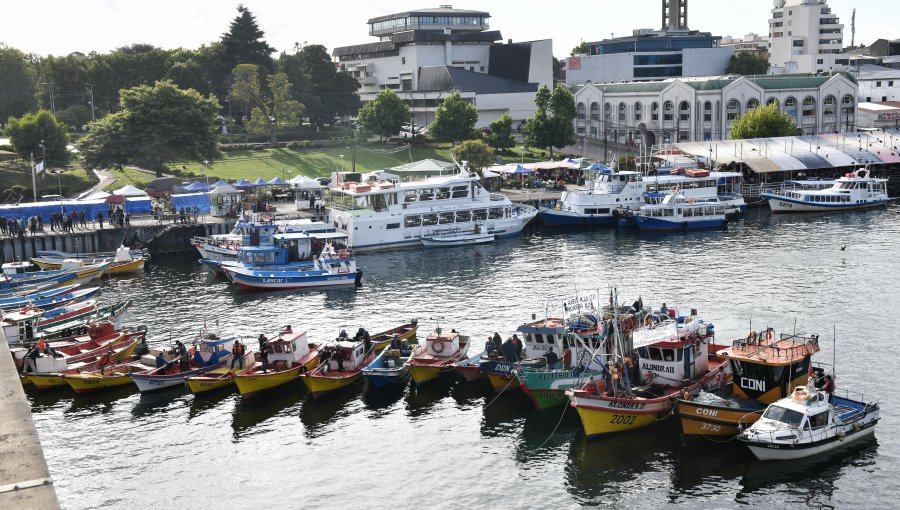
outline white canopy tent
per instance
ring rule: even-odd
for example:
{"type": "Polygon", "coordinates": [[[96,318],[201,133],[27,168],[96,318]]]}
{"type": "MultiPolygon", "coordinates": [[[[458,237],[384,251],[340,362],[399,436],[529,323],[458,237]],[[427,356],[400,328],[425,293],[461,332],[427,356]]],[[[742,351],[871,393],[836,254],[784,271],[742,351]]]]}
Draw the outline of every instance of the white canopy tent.
{"type": "Polygon", "coordinates": [[[101,190],[93,190],[82,195],[78,197],[78,200],[91,200],[104,199],[110,195],[110,194],[101,190]]]}
{"type": "Polygon", "coordinates": [[[114,194],[129,197],[144,197],[149,195],[144,191],[139,189],[132,185],[127,185],[114,191],[114,194]]]}
{"type": "Polygon", "coordinates": [[[230,184],[226,183],[216,187],[208,193],[210,197],[211,213],[216,216],[224,216],[233,210],[237,215],[241,209],[243,190],[236,188],[230,184]]]}
{"type": "Polygon", "coordinates": [[[326,187],[314,179],[303,175],[299,175],[288,181],[294,191],[294,197],[296,210],[307,210],[312,209],[311,204],[314,206],[317,198],[321,196],[321,190],[326,187]]]}

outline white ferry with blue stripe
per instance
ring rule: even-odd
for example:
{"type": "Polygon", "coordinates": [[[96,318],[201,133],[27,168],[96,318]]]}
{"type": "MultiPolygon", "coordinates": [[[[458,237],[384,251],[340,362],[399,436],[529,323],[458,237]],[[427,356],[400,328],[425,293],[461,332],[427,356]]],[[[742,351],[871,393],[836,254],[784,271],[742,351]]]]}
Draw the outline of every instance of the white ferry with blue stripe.
{"type": "Polygon", "coordinates": [[[666,195],[660,203],[649,204],[641,207],[639,212],[632,217],[641,231],[655,231],[659,232],[719,229],[725,227],[727,222],[725,205],[721,203],[714,197],[709,200],[688,198],[679,193],[666,195]]]}
{"type": "Polygon", "coordinates": [[[331,223],[338,231],[346,234],[353,249],[357,252],[406,247],[422,247],[422,239],[452,232],[474,232],[477,224],[481,233],[499,238],[518,235],[522,230],[539,212],[534,207],[511,202],[505,195],[490,193],[482,187],[476,174],[468,174],[464,161],[459,174],[430,177],[414,181],[395,182],[378,180],[365,182],[340,182],[328,191],[326,201],[331,223]]]}
{"type": "Polygon", "coordinates": [[[542,207],[540,213],[542,223],[549,226],[577,226],[582,225],[605,226],[616,226],[617,211],[636,211],[645,205],[644,193],[667,193],[678,192],[691,199],[702,199],[715,198],[726,207],[729,216],[743,213],[747,206],[741,194],[743,175],[735,172],[711,172],[701,169],[661,171],[660,175],[646,176],[636,171],[616,171],[604,165],[594,164],[587,171],[586,189],[563,192],[559,201],[551,205],[542,207]]]}
{"type": "Polygon", "coordinates": [[[872,177],[869,168],[855,170],[837,179],[827,188],[785,186],[779,190],[759,194],[762,198],[767,199],[773,213],[840,211],[870,208],[884,206],[888,203],[887,183],[888,179],[872,177]]]}

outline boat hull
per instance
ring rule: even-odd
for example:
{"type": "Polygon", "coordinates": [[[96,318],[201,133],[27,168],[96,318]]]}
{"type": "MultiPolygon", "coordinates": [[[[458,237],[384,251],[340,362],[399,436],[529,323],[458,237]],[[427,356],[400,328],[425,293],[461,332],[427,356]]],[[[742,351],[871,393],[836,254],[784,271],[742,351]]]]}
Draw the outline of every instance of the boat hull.
{"type": "Polygon", "coordinates": [[[351,286],[355,284],[356,278],[356,273],[350,273],[335,275],[312,276],[303,278],[292,278],[280,276],[265,277],[247,276],[235,273],[229,273],[229,277],[241,290],[250,292],[259,291],[288,290],[337,286],[351,286]]]}
{"type": "Polygon", "coordinates": [[[478,367],[469,365],[470,366],[458,366],[454,368],[454,372],[458,374],[467,382],[474,382],[481,379],[485,377],[484,373],[480,371],[478,367]]]}
{"type": "Polygon", "coordinates": [[[843,204],[811,203],[790,199],[776,195],[763,193],[761,197],[768,200],[769,206],[773,213],[823,212],[849,211],[867,209],[886,206],[889,200],[875,200],[868,202],[853,204],[843,204]]]}
{"type": "Polygon", "coordinates": [[[96,392],[112,388],[129,385],[133,382],[127,374],[122,374],[107,376],[73,374],[64,376],[64,380],[77,394],[84,394],[96,392]]]}
{"type": "Polygon", "coordinates": [[[727,221],[725,218],[694,221],[679,221],[675,222],[663,220],[658,218],[652,218],[640,216],[635,216],[634,219],[637,223],[638,228],[642,231],[657,232],[680,231],[709,230],[725,228],[727,221]]]}
{"type": "Polygon", "coordinates": [[[612,214],[600,215],[584,215],[571,211],[557,210],[553,208],[542,208],[539,217],[542,224],[546,226],[589,226],[606,227],[616,225],[616,218],[612,214]]]}
{"type": "Polygon", "coordinates": [[[443,367],[439,366],[408,364],[410,376],[417,386],[437,380],[443,374],[443,367]]]}
{"type": "Polygon", "coordinates": [[[360,371],[352,375],[335,377],[330,377],[326,374],[322,375],[316,375],[304,374],[301,379],[313,398],[319,398],[325,395],[348,387],[359,381],[362,377],[362,372],[360,371]]]}
{"type": "Polygon", "coordinates": [[[657,423],[671,413],[671,404],[667,401],[654,405],[646,405],[641,409],[623,409],[603,407],[588,407],[584,405],[574,405],[580,417],[586,437],[592,439],[618,433],[626,432],[653,425],[657,423]]]}
{"type": "Polygon", "coordinates": [[[487,373],[487,377],[494,391],[499,392],[514,390],[520,388],[520,383],[515,375],[506,375],[494,373],[487,373]]]}
{"type": "Polygon", "coordinates": [[[138,388],[141,393],[147,393],[165,390],[184,385],[186,378],[205,374],[223,366],[225,362],[223,361],[213,365],[195,369],[180,373],[168,375],[142,374],[133,374],[129,375],[138,388]]]}
{"type": "Polygon", "coordinates": [[[142,258],[130,261],[118,263],[118,262],[112,264],[106,272],[107,275],[117,275],[138,273],[144,269],[145,264],[145,260],[142,258]]]}
{"type": "Polygon", "coordinates": [[[28,375],[28,379],[38,391],[46,391],[56,389],[61,389],[67,387],[67,385],[61,373],[51,373],[45,374],[35,373],[28,375]]]}
{"type": "Polygon", "coordinates": [[[211,372],[203,376],[190,377],[185,380],[186,385],[191,392],[195,394],[218,390],[231,386],[234,378],[232,373],[230,367],[222,367],[211,372]]]}
{"type": "Polygon", "coordinates": [[[308,366],[297,366],[284,371],[263,373],[247,374],[240,375],[234,378],[234,383],[237,387],[241,397],[246,399],[256,397],[265,392],[291,382],[299,377],[302,372],[307,370],[308,366]]]}
{"type": "Polygon", "coordinates": [[[557,369],[552,370],[528,371],[520,372],[519,377],[521,383],[520,388],[530,399],[539,411],[568,404],[569,400],[565,393],[566,390],[581,384],[590,376],[592,372],[573,377],[572,370],[563,370],[557,369]]]}
{"type": "Polygon", "coordinates": [[[676,409],[683,435],[687,437],[695,436],[712,437],[735,437],[744,429],[756,422],[762,415],[764,409],[755,409],[733,408],[700,403],[680,399],[676,409]]]}

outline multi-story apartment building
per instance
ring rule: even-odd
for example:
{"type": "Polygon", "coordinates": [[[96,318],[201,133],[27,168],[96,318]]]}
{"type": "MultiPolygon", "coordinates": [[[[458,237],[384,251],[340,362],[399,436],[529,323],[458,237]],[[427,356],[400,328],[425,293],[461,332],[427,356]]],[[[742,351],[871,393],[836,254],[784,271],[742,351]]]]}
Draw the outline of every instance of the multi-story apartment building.
{"type": "Polygon", "coordinates": [[[842,52],[843,44],[843,26],[827,4],[827,0],[775,0],[769,25],[770,48],[769,53],[770,72],[777,74],[782,73],[811,73],[828,72],[835,70],[836,60],[842,52]]]}

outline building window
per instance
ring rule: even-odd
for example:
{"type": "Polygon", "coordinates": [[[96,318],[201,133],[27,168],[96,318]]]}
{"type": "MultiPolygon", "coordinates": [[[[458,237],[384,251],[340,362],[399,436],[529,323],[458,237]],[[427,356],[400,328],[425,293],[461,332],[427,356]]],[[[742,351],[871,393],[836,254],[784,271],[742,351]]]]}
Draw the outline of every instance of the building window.
{"type": "Polygon", "coordinates": [[[808,96],[803,100],[802,116],[807,117],[814,117],[816,114],[815,98],[808,96]]]}
{"type": "Polygon", "coordinates": [[[665,101],[663,104],[663,121],[672,121],[674,117],[674,104],[670,101],[665,101]]]}
{"type": "Polygon", "coordinates": [[[834,115],[836,110],[835,111],[836,105],[836,97],[830,95],[825,98],[824,102],[823,115],[834,115]]]}
{"type": "Polygon", "coordinates": [[[778,104],[778,99],[773,97],[768,100],[766,104],[768,105],[772,105],[774,104],[777,108],[778,104]]]}
{"type": "Polygon", "coordinates": [[[712,106],[711,102],[707,101],[704,104],[704,121],[708,122],[712,120],[712,106]]]}
{"type": "Polygon", "coordinates": [[[639,102],[634,105],[634,120],[638,122],[642,121],[642,104],[639,102]]]}
{"type": "Polygon", "coordinates": [[[797,101],[795,97],[789,97],[784,100],[784,105],[786,109],[792,109],[796,110],[797,105],[797,101]]]}
{"type": "Polygon", "coordinates": [[[620,103],[618,109],[619,110],[618,117],[618,121],[623,124],[626,120],[626,106],[624,103],[620,103]]]}
{"type": "Polygon", "coordinates": [[[690,121],[690,103],[686,101],[682,101],[679,106],[679,121],[690,121]]]}
{"type": "Polygon", "coordinates": [[[405,57],[401,57],[401,64],[406,64],[406,59],[405,57]]]}
{"type": "Polygon", "coordinates": [[[659,107],[657,102],[653,102],[651,106],[651,121],[658,121],[659,119],[659,113],[658,111],[659,107]]]}
{"type": "Polygon", "coordinates": [[[736,99],[731,99],[726,105],[726,117],[729,122],[733,120],[741,114],[741,109],[740,102],[736,99]]]}
{"type": "Polygon", "coordinates": [[[758,107],[759,106],[759,102],[756,98],[751,98],[747,103],[747,111],[751,110],[758,107]]]}
{"type": "Polygon", "coordinates": [[[484,66],[480,66],[480,72],[484,72],[485,71],[485,67],[484,66]]]}
{"type": "Polygon", "coordinates": [[[611,107],[610,103],[605,103],[604,108],[604,120],[608,122],[610,120],[611,116],[611,107]]]}
{"type": "Polygon", "coordinates": [[[879,87],[883,86],[881,81],[876,81],[876,85],[874,86],[879,87]]]}
{"type": "Polygon", "coordinates": [[[599,104],[596,102],[592,102],[590,108],[590,116],[591,120],[600,120],[599,108],[599,104]]]}
{"type": "Polygon", "coordinates": [[[804,41],[802,40],[794,40],[792,44],[794,48],[795,47],[803,47],[804,45],[804,41]]]}
{"type": "Polygon", "coordinates": [[[886,102],[887,100],[887,96],[882,96],[882,102],[886,102]]]}
{"type": "Polygon", "coordinates": [[[866,102],[871,102],[871,97],[869,96],[866,97],[866,102]]]}
{"type": "Polygon", "coordinates": [[[818,65],[822,65],[824,63],[823,59],[817,59],[817,63],[818,65]]]}
{"type": "Polygon", "coordinates": [[[577,118],[580,120],[584,120],[586,116],[585,109],[586,108],[584,103],[579,102],[577,105],[576,109],[577,113],[577,118]]]}

